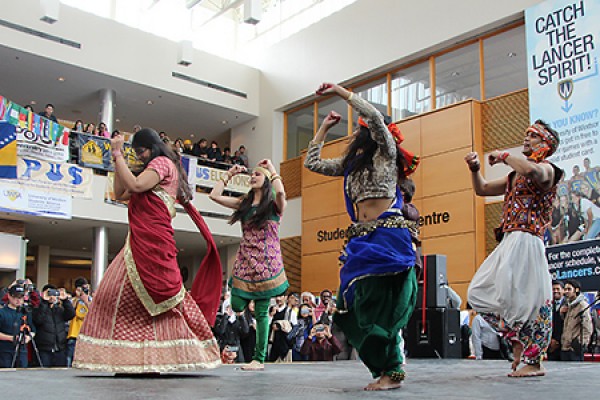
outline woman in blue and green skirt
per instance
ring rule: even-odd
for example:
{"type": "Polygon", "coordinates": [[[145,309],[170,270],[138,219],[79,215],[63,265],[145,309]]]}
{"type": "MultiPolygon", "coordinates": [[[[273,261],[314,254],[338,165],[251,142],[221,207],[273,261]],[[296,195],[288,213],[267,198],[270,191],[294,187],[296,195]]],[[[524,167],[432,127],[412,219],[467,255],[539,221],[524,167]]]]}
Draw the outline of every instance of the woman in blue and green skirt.
{"type": "Polygon", "coordinates": [[[420,159],[400,146],[403,138],[397,126],[364,99],[335,84],[323,83],[317,91],[317,95],[336,95],[347,101],[359,115],[358,124],[344,156],[334,159],[321,159],[321,150],[328,130],[340,121],[341,116],[333,111],[329,113],[309,145],[305,165],[309,170],[328,176],[344,176],[344,194],[348,213],[353,223],[348,230],[349,239],[341,255],[340,285],[334,322],[343,330],[351,345],[356,348],[361,359],[369,369],[375,381],[366,386],[364,390],[386,390],[399,388],[406,375],[402,368],[404,355],[399,352],[401,337],[398,332],[406,326],[415,306],[417,289],[415,270],[415,250],[412,244],[409,229],[415,222],[405,220],[402,213],[403,199],[397,183],[415,170],[420,159]]]}

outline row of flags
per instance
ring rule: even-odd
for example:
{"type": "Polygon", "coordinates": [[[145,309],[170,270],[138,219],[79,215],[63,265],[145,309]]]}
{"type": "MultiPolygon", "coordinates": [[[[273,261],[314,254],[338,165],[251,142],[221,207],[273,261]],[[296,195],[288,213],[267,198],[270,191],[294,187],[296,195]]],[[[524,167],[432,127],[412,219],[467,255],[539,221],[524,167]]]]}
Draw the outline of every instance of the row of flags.
{"type": "Polygon", "coordinates": [[[28,110],[0,95],[0,178],[9,179],[17,179],[17,139],[21,131],[29,132],[32,137],[41,138],[40,143],[46,143],[50,146],[60,144],[68,147],[69,135],[69,129],[55,122],[28,110]]]}

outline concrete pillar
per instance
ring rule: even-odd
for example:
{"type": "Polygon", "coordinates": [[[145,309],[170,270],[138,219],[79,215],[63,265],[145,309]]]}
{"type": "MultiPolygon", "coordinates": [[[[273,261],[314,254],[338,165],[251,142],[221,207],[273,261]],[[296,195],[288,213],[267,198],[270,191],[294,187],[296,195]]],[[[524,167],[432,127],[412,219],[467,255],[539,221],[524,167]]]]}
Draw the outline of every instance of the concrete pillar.
{"type": "Polygon", "coordinates": [[[110,89],[101,89],[100,92],[101,109],[99,115],[99,122],[104,122],[107,126],[108,131],[111,132],[113,131],[114,121],[114,110],[116,94],[114,90],[110,89]]]}
{"type": "Polygon", "coordinates": [[[23,237],[21,241],[21,252],[20,265],[19,270],[16,271],[16,279],[25,279],[26,269],[27,245],[29,241],[29,240],[23,237]]]}
{"type": "Polygon", "coordinates": [[[108,264],[108,228],[104,226],[94,227],[93,234],[94,235],[93,242],[91,281],[92,289],[96,291],[102,279],[108,264]]]}
{"type": "Polygon", "coordinates": [[[37,275],[35,283],[36,287],[41,288],[45,285],[49,283],[49,267],[50,251],[50,247],[41,245],[36,248],[36,254],[35,258],[37,275]]]}

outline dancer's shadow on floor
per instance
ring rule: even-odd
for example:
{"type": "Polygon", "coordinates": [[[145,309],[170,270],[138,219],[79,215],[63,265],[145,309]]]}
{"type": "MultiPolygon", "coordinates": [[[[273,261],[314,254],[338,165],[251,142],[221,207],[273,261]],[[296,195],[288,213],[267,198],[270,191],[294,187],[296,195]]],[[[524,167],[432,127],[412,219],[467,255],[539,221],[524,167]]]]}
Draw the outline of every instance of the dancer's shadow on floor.
{"type": "Polygon", "coordinates": [[[146,374],[124,373],[116,373],[118,374],[102,375],[76,375],[75,377],[79,378],[88,379],[108,379],[121,380],[125,379],[144,380],[156,380],[179,379],[198,379],[213,378],[215,377],[210,375],[192,374],[171,374],[167,373],[163,374],[154,374],[150,373],[146,374]]]}

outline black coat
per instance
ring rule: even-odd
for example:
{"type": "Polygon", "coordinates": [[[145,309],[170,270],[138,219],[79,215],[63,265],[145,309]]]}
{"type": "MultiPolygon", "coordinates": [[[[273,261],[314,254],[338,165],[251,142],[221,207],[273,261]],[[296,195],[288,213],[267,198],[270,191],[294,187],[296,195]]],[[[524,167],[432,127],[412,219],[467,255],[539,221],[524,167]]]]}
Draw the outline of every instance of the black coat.
{"type": "Polygon", "coordinates": [[[67,333],[65,323],[69,321],[75,317],[75,311],[71,302],[66,299],[51,308],[47,301],[42,301],[39,307],[33,310],[33,320],[36,327],[36,335],[34,339],[37,346],[40,351],[62,351],[66,349],[67,333]]]}

